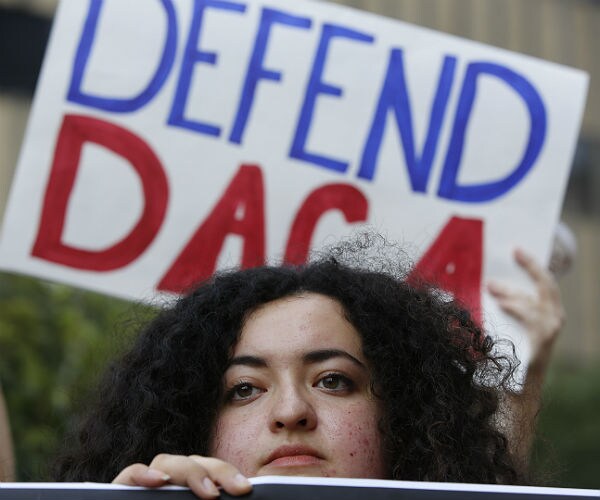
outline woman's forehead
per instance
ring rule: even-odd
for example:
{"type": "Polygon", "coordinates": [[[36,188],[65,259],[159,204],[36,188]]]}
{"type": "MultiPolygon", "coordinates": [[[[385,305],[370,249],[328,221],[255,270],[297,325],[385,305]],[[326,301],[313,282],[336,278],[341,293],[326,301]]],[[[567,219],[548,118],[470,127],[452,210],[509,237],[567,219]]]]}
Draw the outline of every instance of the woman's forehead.
{"type": "Polygon", "coordinates": [[[234,350],[234,356],[252,354],[274,355],[295,352],[305,352],[317,349],[344,349],[354,356],[362,356],[362,342],[359,334],[353,326],[345,317],[343,308],[339,302],[328,296],[315,293],[305,293],[276,300],[265,304],[250,314],[243,326],[239,341],[234,350]]]}

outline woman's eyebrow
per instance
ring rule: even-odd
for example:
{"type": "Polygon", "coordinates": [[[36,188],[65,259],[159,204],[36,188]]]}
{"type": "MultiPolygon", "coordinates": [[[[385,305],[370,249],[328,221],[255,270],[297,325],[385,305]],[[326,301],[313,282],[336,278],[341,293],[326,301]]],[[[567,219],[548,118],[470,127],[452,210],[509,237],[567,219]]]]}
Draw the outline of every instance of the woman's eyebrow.
{"type": "MultiPolygon", "coordinates": [[[[356,365],[364,369],[367,369],[363,363],[346,351],[337,349],[324,349],[307,352],[302,357],[302,361],[306,364],[318,363],[329,359],[341,357],[347,359],[356,365]]],[[[241,365],[259,368],[267,367],[268,365],[265,359],[255,356],[246,355],[242,356],[234,357],[230,362],[228,367],[241,365]]]]}
{"type": "Polygon", "coordinates": [[[304,363],[316,363],[328,360],[328,359],[340,357],[345,358],[349,360],[361,368],[366,369],[366,367],[363,363],[353,356],[347,352],[342,350],[336,349],[324,349],[322,350],[311,351],[303,355],[303,359],[304,363]]]}
{"type": "Polygon", "coordinates": [[[242,365],[260,368],[262,367],[266,367],[267,365],[266,361],[262,358],[254,356],[247,355],[243,356],[235,357],[230,361],[229,366],[242,365]]]}

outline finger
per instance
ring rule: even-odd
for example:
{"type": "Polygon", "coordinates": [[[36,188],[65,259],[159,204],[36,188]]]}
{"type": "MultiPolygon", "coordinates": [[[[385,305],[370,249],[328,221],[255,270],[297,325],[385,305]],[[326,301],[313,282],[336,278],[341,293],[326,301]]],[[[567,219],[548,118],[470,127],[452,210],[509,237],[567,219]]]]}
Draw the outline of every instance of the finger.
{"type": "Polygon", "coordinates": [[[535,306],[536,301],[534,296],[518,288],[512,287],[502,282],[491,280],[487,286],[489,292],[499,303],[503,301],[508,303],[517,302],[521,303],[525,306],[530,309],[535,306]]]}
{"type": "Polygon", "coordinates": [[[112,482],[116,484],[120,484],[133,486],[156,487],[162,486],[169,482],[171,478],[168,474],[160,470],[153,468],[151,468],[144,464],[138,463],[139,464],[134,464],[122,470],[112,482]]]}
{"type": "Polygon", "coordinates": [[[233,495],[239,495],[247,493],[251,490],[251,484],[235,467],[221,460],[207,457],[195,456],[181,456],[163,454],[156,456],[151,464],[152,468],[166,471],[170,474],[172,483],[187,486],[198,496],[205,499],[211,499],[220,495],[216,484],[221,485],[227,492],[233,495]]]}
{"type": "Polygon", "coordinates": [[[513,295],[516,291],[511,287],[502,282],[494,280],[490,280],[487,285],[487,289],[489,293],[498,299],[509,296],[513,295]]]}
{"type": "Polygon", "coordinates": [[[207,470],[211,479],[219,485],[228,493],[235,495],[242,495],[248,493],[253,487],[246,477],[242,475],[238,469],[231,464],[222,460],[210,457],[206,457],[195,455],[189,457],[207,470]]]}
{"type": "Polygon", "coordinates": [[[515,258],[517,262],[529,275],[536,284],[538,288],[538,292],[543,296],[548,296],[554,299],[559,297],[559,290],[557,282],[551,272],[540,265],[532,256],[521,249],[515,249],[515,258]]]}
{"type": "Polygon", "coordinates": [[[536,317],[532,317],[532,298],[523,294],[513,294],[515,295],[503,297],[498,299],[498,303],[501,309],[527,326],[530,322],[536,321],[536,317]]]}
{"type": "Polygon", "coordinates": [[[528,273],[535,283],[544,282],[547,278],[547,274],[544,268],[542,268],[532,256],[520,248],[517,248],[514,253],[515,259],[520,266],[528,273]]]}
{"type": "Polygon", "coordinates": [[[219,492],[216,486],[209,476],[208,471],[195,461],[186,456],[165,454],[159,454],[153,460],[149,467],[159,470],[163,470],[171,476],[170,483],[188,487],[198,496],[205,499],[213,499],[219,496],[219,492]]]}

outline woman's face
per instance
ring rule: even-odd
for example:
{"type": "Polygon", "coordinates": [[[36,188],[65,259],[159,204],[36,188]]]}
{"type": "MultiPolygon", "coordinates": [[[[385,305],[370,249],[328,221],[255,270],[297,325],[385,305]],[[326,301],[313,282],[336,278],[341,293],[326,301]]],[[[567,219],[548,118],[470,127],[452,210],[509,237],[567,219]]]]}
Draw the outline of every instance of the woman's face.
{"type": "Polygon", "coordinates": [[[245,323],[224,378],[226,399],[218,415],[210,455],[232,463],[246,476],[279,475],[386,478],[386,471],[382,450],[382,438],[378,429],[380,405],[370,392],[370,371],[362,352],[361,340],[357,331],[344,317],[341,305],[329,297],[312,293],[285,298],[266,304],[251,314],[245,323]]]}

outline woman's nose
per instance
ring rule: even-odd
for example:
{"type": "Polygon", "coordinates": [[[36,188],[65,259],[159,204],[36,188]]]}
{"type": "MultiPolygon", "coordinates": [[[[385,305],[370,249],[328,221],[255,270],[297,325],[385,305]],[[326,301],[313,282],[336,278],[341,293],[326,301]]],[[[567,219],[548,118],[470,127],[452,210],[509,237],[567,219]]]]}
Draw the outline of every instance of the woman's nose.
{"type": "Polygon", "coordinates": [[[284,430],[311,430],[315,428],[317,424],[317,416],[307,394],[296,388],[292,389],[281,389],[278,394],[273,396],[273,401],[270,418],[270,431],[277,432],[284,430]]]}

